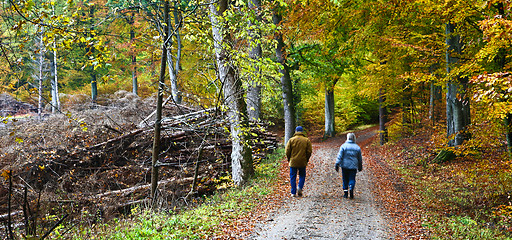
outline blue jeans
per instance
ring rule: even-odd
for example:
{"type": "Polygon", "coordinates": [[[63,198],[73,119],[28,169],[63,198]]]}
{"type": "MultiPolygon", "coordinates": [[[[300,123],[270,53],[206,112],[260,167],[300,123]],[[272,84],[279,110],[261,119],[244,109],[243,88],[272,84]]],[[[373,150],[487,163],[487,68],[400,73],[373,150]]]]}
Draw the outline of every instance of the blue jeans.
{"type": "Polygon", "coordinates": [[[347,189],[354,190],[356,180],[355,180],[357,172],[357,170],[355,169],[348,169],[342,168],[343,189],[344,190],[349,190],[347,189]]]}
{"type": "Polygon", "coordinates": [[[297,171],[299,175],[299,179],[298,188],[302,190],[305,182],[306,172],[306,167],[302,167],[298,168],[294,167],[290,167],[290,178],[291,190],[291,194],[296,194],[297,190],[297,182],[296,184],[297,173],[297,171]]]}

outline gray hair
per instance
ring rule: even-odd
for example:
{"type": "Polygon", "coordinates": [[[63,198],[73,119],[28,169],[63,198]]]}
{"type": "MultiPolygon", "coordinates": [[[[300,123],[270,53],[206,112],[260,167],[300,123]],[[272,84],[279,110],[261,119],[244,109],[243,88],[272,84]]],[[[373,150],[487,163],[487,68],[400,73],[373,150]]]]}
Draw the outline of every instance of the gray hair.
{"type": "Polygon", "coordinates": [[[348,133],[347,136],[347,141],[352,140],[350,141],[356,142],[356,137],[354,133],[348,133]]]}

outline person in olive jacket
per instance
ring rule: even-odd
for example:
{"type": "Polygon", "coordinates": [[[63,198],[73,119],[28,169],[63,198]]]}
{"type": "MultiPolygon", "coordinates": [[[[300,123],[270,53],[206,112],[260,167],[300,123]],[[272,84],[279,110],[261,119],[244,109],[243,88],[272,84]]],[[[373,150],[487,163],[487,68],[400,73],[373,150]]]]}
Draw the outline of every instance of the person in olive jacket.
{"type": "Polygon", "coordinates": [[[311,142],[305,135],[301,126],[296,127],[294,136],[290,138],[286,146],[285,151],[288,162],[289,162],[290,172],[291,195],[295,197],[296,196],[302,196],[302,190],[305,182],[306,172],[306,167],[308,163],[312,153],[312,146],[311,142]],[[297,188],[296,177],[297,179],[297,172],[299,176],[298,189],[297,188]]]}
{"type": "Polygon", "coordinates": [[[357,171],[362,171],[362,156],[361,149],[356,143],[356,137],[354,133],[348,133],[346,143],[342,144],[339,150],[336,161],[335,168],[336,172],[338,172],[340,166],[342,169],[342,176],[343,182],[344,198],[348,198],[349,191],[351,200],[354,196],[353,194],[356,181],[356,177],[357,171]]]}

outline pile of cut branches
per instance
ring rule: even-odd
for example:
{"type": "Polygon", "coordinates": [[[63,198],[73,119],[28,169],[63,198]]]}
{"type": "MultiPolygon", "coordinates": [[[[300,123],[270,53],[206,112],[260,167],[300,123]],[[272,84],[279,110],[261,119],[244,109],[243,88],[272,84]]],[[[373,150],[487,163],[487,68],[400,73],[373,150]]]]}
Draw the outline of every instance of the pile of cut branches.
{"type": "MultiPolygon", "coordinates": [[[[11,130],[14,136],[6,137],[0,141],[14,143],[0,150],[3,159],[0,163],[3,172],[12,171],[12,176],[3,178],[0,184],[0,200],[0,221],[5,221],[10,217],[11,224],[16,222],[19,226],[30,225],[28,220],[39,218],[44,214],[56,215],[69,214],[68,221],[93,222],[128,212],[133,205],[147,202],[150,188],[151,154],[153,139],[152,123],[146,120],[137,125],[133,123],[135,119],[141,120],[150,114],[151,108],[137,109],[145,104],[129,104],[130,108],[122,108],[99,106],[85,114],[52,116],[47,120],[26,126],[20,123],[14,124],[11,130]],[[121,115],[131,115],[130,121],[121,120],[121,115]],[[10,188],[7,180],[13,180],[10,188]],[[17,143],[16,138],[25,140],[17,143]]],[[[158,164],[160,171],[158,202],[163,209],[174,209],[194,203],[202,196],[213,193],[219,187],[231,184],[229,179],[231,167],[231,142],[225,130],[224,115],[215,109],[195,109],[184,106],[171,106],[166,108],[162,122],[161,154],[158,164]],[[195,190],[190,188],[195,178],[197,181],[195,190]],[[194,169],[197,163],[198,175],[194,177],[194,169]]],[[[266,131],[267,124],[259,123],[251,127],[253,154],[256,163],[277,147],[278,141],[276,135],[266,131]]],[[[50,229],[52,222],[47,219],[46,224],[39,220],[42,228],[50,229]]]]}

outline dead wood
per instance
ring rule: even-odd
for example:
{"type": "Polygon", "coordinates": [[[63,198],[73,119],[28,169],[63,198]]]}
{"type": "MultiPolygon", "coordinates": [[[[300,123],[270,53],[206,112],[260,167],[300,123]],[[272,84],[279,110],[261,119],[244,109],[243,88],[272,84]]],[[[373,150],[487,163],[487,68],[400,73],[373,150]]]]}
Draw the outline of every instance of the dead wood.
{"type": "MultiPolygon", "coordinates": [[[[146,125],[148,127],[155,123],[149,124],[148,123],[149,119],[155,115],[157,111],[155,110],[150,114],[136,126],[140,127],[138,128],[142,128],[146,125]]],[[[172,99],[172,95],[169,95],[164,101],[162,105],[166,105],[167,102],[171,99],[172,99]]]]}
{"type": "MultiPolygon", "coordinates": [[[[145,189],[149,189],[151,186],[151,184],[143,184],[145,185],[141,185],[128,188],[124,189],[111,191],[99,194],[89,197],[90,200],[95,199],[102,199],[113,195],[117,197],[122,197],[130,194],[136,191],[145,189]]],[[[189,177],[187,178],[178,179],[174,178],[158,181],[158,186],[166,184],[171,182],[179,185],[189,181],[193,181],[193,177],[189,177]]]]}
{"type": "MultiPolygon", "coordinates": [[[[19,168],[31,170],[21,175],[26,178],[27,184],[35,185],[42,189],[59,190],[55,192],[44,190],[49,199],[60,199],[58,200],[45,200],[49,206],[68,205],[76,205],[93,212],[97,212],[94,208],[100,208],[106,218],[127,210],[134,204],[152,201],[147,197],[151,184],[147,184],[151,163],[150,159],[153,128],[149,128],[153,123],[148,124],[141,122],[143,128],[134,129],[133,122],[137,122],[150,112],[149,108],[141,118],[141,112],[133,112],[133,117],[128,124],[120,119],[121,129],[131,129],[110,139],[116,131],[103,124],[91,125],[88,132],[77,131],[69,134],[70,138],[62,138],[67,145],[59,145],[58,149],[51,146],[44,149],[34,148],[31,152],[33,161],[19,168]],[[80,191],[79,195],[72,195],[80,191]]],[[[166,177],[157,184],[163,187],[158,191],[169,205],[180,205],[183,198],[188,193],[200,194],[215,191],[217,182],[209,180],[191,189],[194,173],[214,179],[229,171],[231,163],[230,159],[231,141],[225,130],[226,120],[222,114],[215,114],[216,109],[205,109],[180,115],[169,112],[162,122],[162,138],[164,151],[160,154],[158,165],[166,177]],[[202,155],[198,154],[202,144],[202,155]]],[[[262,159],[277,146],[277,135],[266,132],[266,124],[261,123],[250,129],[254,140],[249,143],[253,148],[255,163],[262,159]]],[[[21,196],[22,192],[14,188],[15,196],[21,196]]],[[[0,218],[8,219],[4,209],[0,218]]],[[[22,211],[12,213],[19,219],[22,211]]],[[[37,197],[29,193],[28,198],[33,200],[37,197]]],[[[87,122],[100,122],[94,117],[87,122]]],[[[145,104],[146,109],[151,104],[145,104]]],[[[8,200],[6,195],[3,201],[8,200]]]]}
{"type": "Polygon", "coordinates": [[[106,141],[95,145],[87,148],[85,149],[89,150],[103,146],[104,146],[111,143],[122,140],[122,139],[130,137],[138,134],[142,132],[144,130],[142,129],[137,129],[133,131],[130,131],[132,132],[120,136],[112,139],[110,139],[106,141]]]}
{"type": "Polygon", "coordinates": [[[11,214],[7,213],[9,214],[4,214],[0,215],[0,221],[4,221],[8,219],[9,217],[13,217],[19,214],[23,213],[23,211],[21,210],[13,212],[9,213],[11,214]]]}

